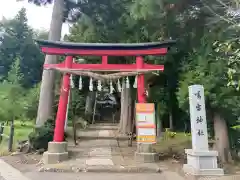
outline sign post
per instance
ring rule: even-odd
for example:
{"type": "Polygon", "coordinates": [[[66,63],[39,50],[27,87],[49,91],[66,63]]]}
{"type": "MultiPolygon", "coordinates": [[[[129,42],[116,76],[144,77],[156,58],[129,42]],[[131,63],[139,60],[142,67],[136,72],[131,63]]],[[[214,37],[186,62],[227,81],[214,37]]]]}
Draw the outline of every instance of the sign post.
{"type": "Polygon", "coordinates": [[[155,115],[155,111],[154,104],[152,103],[137,103],[136,106],[136,117],[137,123],[136,121],[137,133],[137,142],[139,143],[148,144],[152,144],[156,143],[156,134],[155,115]]]}
{"type": "Polygon", "coordinates": [[[152,145],[156,143],[156,132],[155,113],[155,108],[153,103],[137,103],[136,106],[136,119],[137,139],[137,151],[135,154],[135,158],[136,156],[137,160],[141,159],[141,161],[148,162],[154,162],[156,159],[156,153],[153,153],[152,145]]]}

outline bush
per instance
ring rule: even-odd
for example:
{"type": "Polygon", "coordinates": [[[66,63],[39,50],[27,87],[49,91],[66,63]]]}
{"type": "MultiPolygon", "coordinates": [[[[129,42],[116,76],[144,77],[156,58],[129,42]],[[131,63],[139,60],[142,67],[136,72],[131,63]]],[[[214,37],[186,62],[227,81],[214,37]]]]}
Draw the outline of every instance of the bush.
{"type": "MultiPolygon", "coordinates": [[[[42,127],[36,128],[35,127],[35,131],[29,134],[29,141],[31,145],[31,146],[34,150],[38,150],[42,149],[47,150],[48,146],[48,142],[53,141],[54,132],[55,126],[55,121],[52,119],[48,119],[44,124],[42,127]]],[[[64,135],[64,140],[66,139],[66,135],[64,135]]]]}

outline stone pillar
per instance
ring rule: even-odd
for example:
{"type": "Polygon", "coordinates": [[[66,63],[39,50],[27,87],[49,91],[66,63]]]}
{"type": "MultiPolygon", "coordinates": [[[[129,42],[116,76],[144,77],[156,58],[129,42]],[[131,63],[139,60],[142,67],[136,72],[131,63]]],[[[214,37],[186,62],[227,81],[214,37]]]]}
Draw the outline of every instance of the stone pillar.
{"type": "Polygon", "coordinates": [[[206,117],[205,105],[204,90],[203,86],[199,85],[194,85],[189,87],[189,97],[190,111],[191,125],[192,145],[192,149],[185,149],[187,156],[187,164],[184,164],[183,168],[184,172],[189,174],[198,176],[205,175],[224,175],[223,169],[217,168],[217,161],[218,151],[209,151],[208,142],[208,135],[206,117]]]}

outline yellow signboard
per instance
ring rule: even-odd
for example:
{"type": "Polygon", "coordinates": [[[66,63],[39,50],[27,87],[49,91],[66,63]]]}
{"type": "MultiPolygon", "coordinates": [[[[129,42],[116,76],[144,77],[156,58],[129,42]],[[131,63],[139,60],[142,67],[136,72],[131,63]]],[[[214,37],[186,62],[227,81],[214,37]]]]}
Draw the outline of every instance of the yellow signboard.
{"type": "Polygon", "coordinates": [[[155,143],[156,141],[156,136],[154,135],[141,135],[137,136],[137,142],[146,143],[155,143]]]}

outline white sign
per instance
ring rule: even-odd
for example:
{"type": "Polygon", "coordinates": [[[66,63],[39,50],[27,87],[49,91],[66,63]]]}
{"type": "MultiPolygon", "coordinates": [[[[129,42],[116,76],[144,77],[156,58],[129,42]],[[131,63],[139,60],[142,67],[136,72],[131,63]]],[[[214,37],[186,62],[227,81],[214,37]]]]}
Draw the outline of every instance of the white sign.
{"type": "Polygon", "coordinates": [[[206,113],[205,106],[204,89],[202,85],[191,85],[193,86],[189,86],[189,96],[190,112],[191,124],[192,144],[192,149],[196,151],[203,150],[208,150],[208,134],[207,130],[206,113]]]}
{"type": "Polygon", "coordinates": [[[138,130],[138,134],[144,136],[154,136],[155,134],[155,129],[153,128],[139,128],[138,130]]]}
{"type": "Polygon", "coordinates": [[[137,121],[138,125],[143,124],[155,124],[154,119],[155,121],[154,117],[154,113],[149,114],[151,113],[137,113],[137,121]]]}

